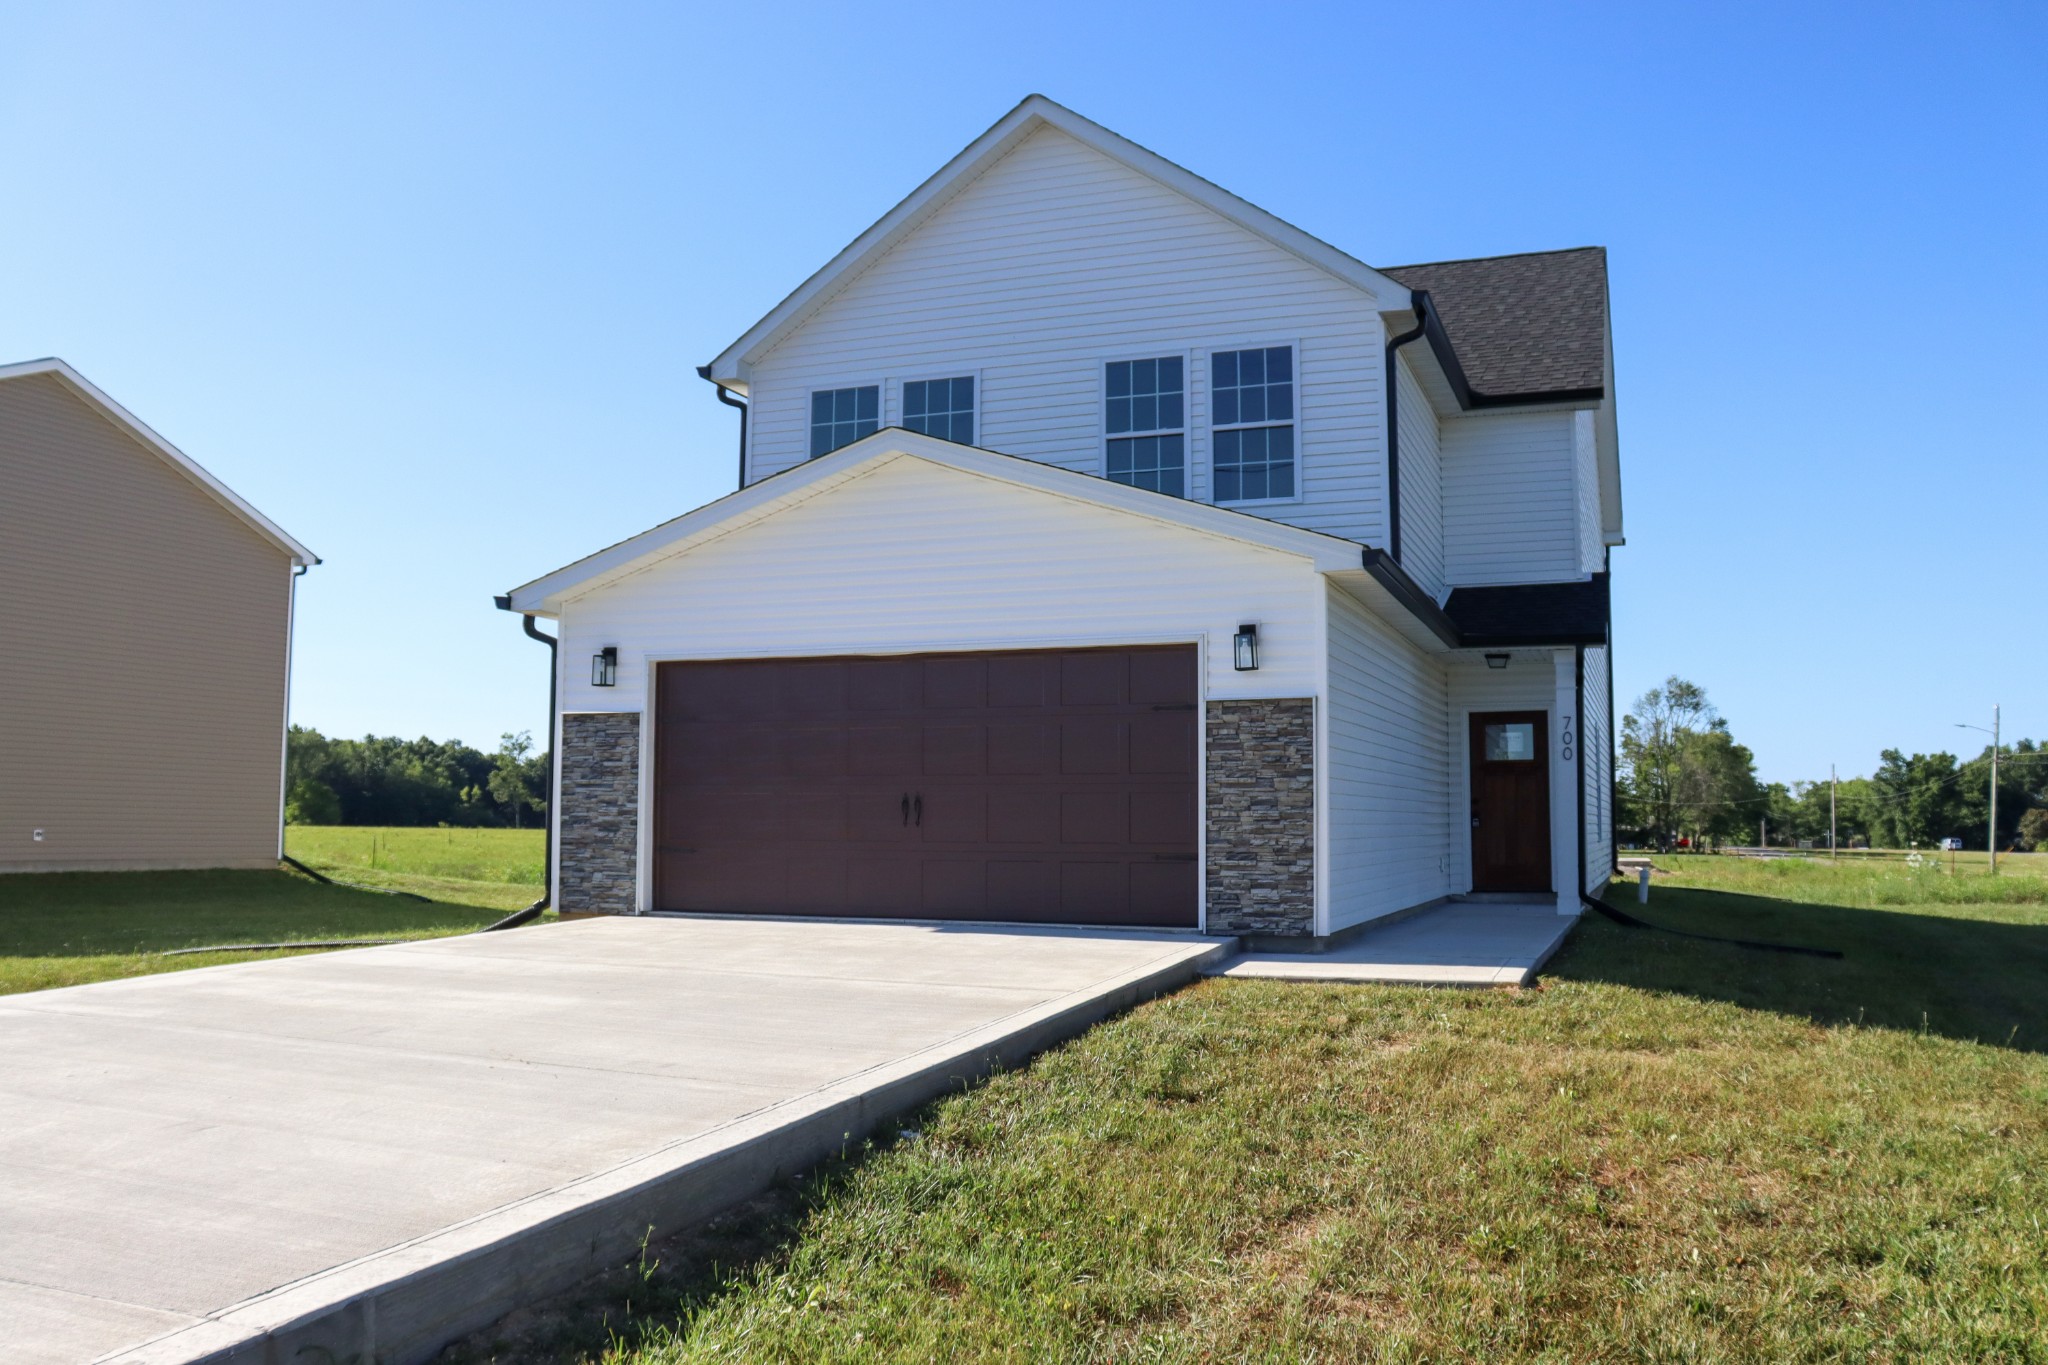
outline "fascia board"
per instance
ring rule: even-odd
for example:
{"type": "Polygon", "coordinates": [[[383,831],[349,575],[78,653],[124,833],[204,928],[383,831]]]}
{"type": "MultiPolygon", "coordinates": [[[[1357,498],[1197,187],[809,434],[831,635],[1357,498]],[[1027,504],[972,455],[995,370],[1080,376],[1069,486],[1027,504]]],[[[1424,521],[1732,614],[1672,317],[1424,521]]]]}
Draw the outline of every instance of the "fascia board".
{"type": "Polygon", "coordinates": [[[739,529],[858,478],[898,458],[916,458],[951,469],[1267,549],[1301,556],[1322,572],[1357,566],[1360,547],[1354,542],[1243,513],[1131,487],[1086,474],[893,428],[881,431],[830,454],[761,481],[514,589],[508,596],[511,611],[554,617],[567,600],[593,592],[654,562],[739,529]]]}
{"type": "Polygon", "coordinates": [[[178,449],[62,360],[55,357],[0,366],[0,381],[35,375],[53,375],[92,406],[284,552],[298,565],[308,566],[322,562],[319,557],[280,528],[184,452],[178,449]]]}
{"type": "Polygon", "coordinates": [[[1026,99],[920,185],[709,363],[709,377],[743,391],[747,366],[801,322],[839,286],[914,231],[951,196],[1039,127],[1052,127],[1366,293],[1375,303],[1408,299],[1406,288],[1346,253],[1153,152],[1038,94],[1026,99]]]}

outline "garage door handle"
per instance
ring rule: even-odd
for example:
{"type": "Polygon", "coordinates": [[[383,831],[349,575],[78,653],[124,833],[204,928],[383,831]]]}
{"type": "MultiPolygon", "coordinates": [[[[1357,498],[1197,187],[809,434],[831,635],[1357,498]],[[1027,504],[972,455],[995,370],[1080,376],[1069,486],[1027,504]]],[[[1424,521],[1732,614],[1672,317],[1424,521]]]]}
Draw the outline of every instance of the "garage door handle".
{"type": "Polygon", "coordinates": [[[922,824],[922,796],[920,792],[915,798],[914,802],[915,822],[919,828],[922,824]]]}
{"type": "Polygon", "coordinates": [[[905,827],[909,826],[911,805],[909,793],[905,793],[901,800],[902,820],[905,827]]]}

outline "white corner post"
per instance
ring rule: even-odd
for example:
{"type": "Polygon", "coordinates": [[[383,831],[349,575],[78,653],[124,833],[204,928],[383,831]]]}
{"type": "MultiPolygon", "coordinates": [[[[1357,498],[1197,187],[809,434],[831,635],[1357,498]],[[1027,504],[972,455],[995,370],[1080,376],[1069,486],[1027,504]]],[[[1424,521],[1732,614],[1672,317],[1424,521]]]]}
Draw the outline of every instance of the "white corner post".
{"type": "Polygon", "coordinates": [[[1551,714],[1554,720],[1551,737],[1551,814],[1553,879],[1557,897],[1556,907],[1558,914],[1579,914],[1579,895],[1585,878],[1579,852],[1578,809],[1578,763],[1581,729],[1577,706],[1575,652],[1570,649],[1553,650],[1555,689],[1551,714]]]}

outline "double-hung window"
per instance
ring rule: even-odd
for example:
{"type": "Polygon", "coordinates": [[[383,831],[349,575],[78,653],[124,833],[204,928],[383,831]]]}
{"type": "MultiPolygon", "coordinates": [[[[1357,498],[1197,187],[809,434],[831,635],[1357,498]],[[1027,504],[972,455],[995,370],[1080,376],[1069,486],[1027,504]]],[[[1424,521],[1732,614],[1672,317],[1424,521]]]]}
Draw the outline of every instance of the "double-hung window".
{"type": "Polygon", "coordinates": [[[1185,496],[1185,390],[1183,357],[1168,357],[1111,362],[1105,367],[1106,430],[1105,474],[1113,481],[1177,496],[1185,496]]]}
{"type": "Polygon", "coordinates": [[[967,377],[905,382],[902,387],[903,401],[903,425],[909,429],[966,445],[974,444],[975,422],[975,378],[967,377]]]}
{"type": "Polygon", "coordinates": [[[880,390],[878,384],[830,390],[813,391],[811,398],[810,457],[817,458],[875,432],[879,427],[880,390]]]}
{"type": "Polygon", "coordinates": [[[1296,493],[1295,392],[1293,354],[1290,345],[1211,353],[1211,407],[1213,496],[1218,503],[1293,498],[1296,493]]]}

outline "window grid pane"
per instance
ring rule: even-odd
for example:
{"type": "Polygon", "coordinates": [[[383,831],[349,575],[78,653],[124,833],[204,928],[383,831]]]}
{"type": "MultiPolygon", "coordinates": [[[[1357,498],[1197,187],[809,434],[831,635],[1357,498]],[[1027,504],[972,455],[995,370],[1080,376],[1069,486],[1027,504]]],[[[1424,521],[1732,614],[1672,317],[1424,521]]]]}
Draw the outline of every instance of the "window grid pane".
{"type": "Polygon", "coordinates": [[[879,426],[879,386],[872,385],[813,392],[811,414],[810,458],[816,458],[875,432],[879,426]]]}
{"type": "Polygon", "coordinates": [[[1294,392],[1291,346],[1211,353],[1214,497],[1219,502],[1290,498],[1295,495],[1294,392]]]}
{"type": "Polygon", "coordinates": [[[1106,466],[1107,477],[1114,481],[1175,496],[1185,496],[1185,436],[1178,433],[1109,439],[1106,466]]]}
{"type": "Polygon", "coordinates": [[[1106,430],[1110,436],[1183,430],[1184,422],[1184,368],[1181,356],[1109,363],[1105,366],[1106,430]]]}
{"type": "Polygon", "coordinates": [[[974,378],[968,377],[906,382],[903,387],[905,428],[968,445],[974,444],[974,378]]]}

